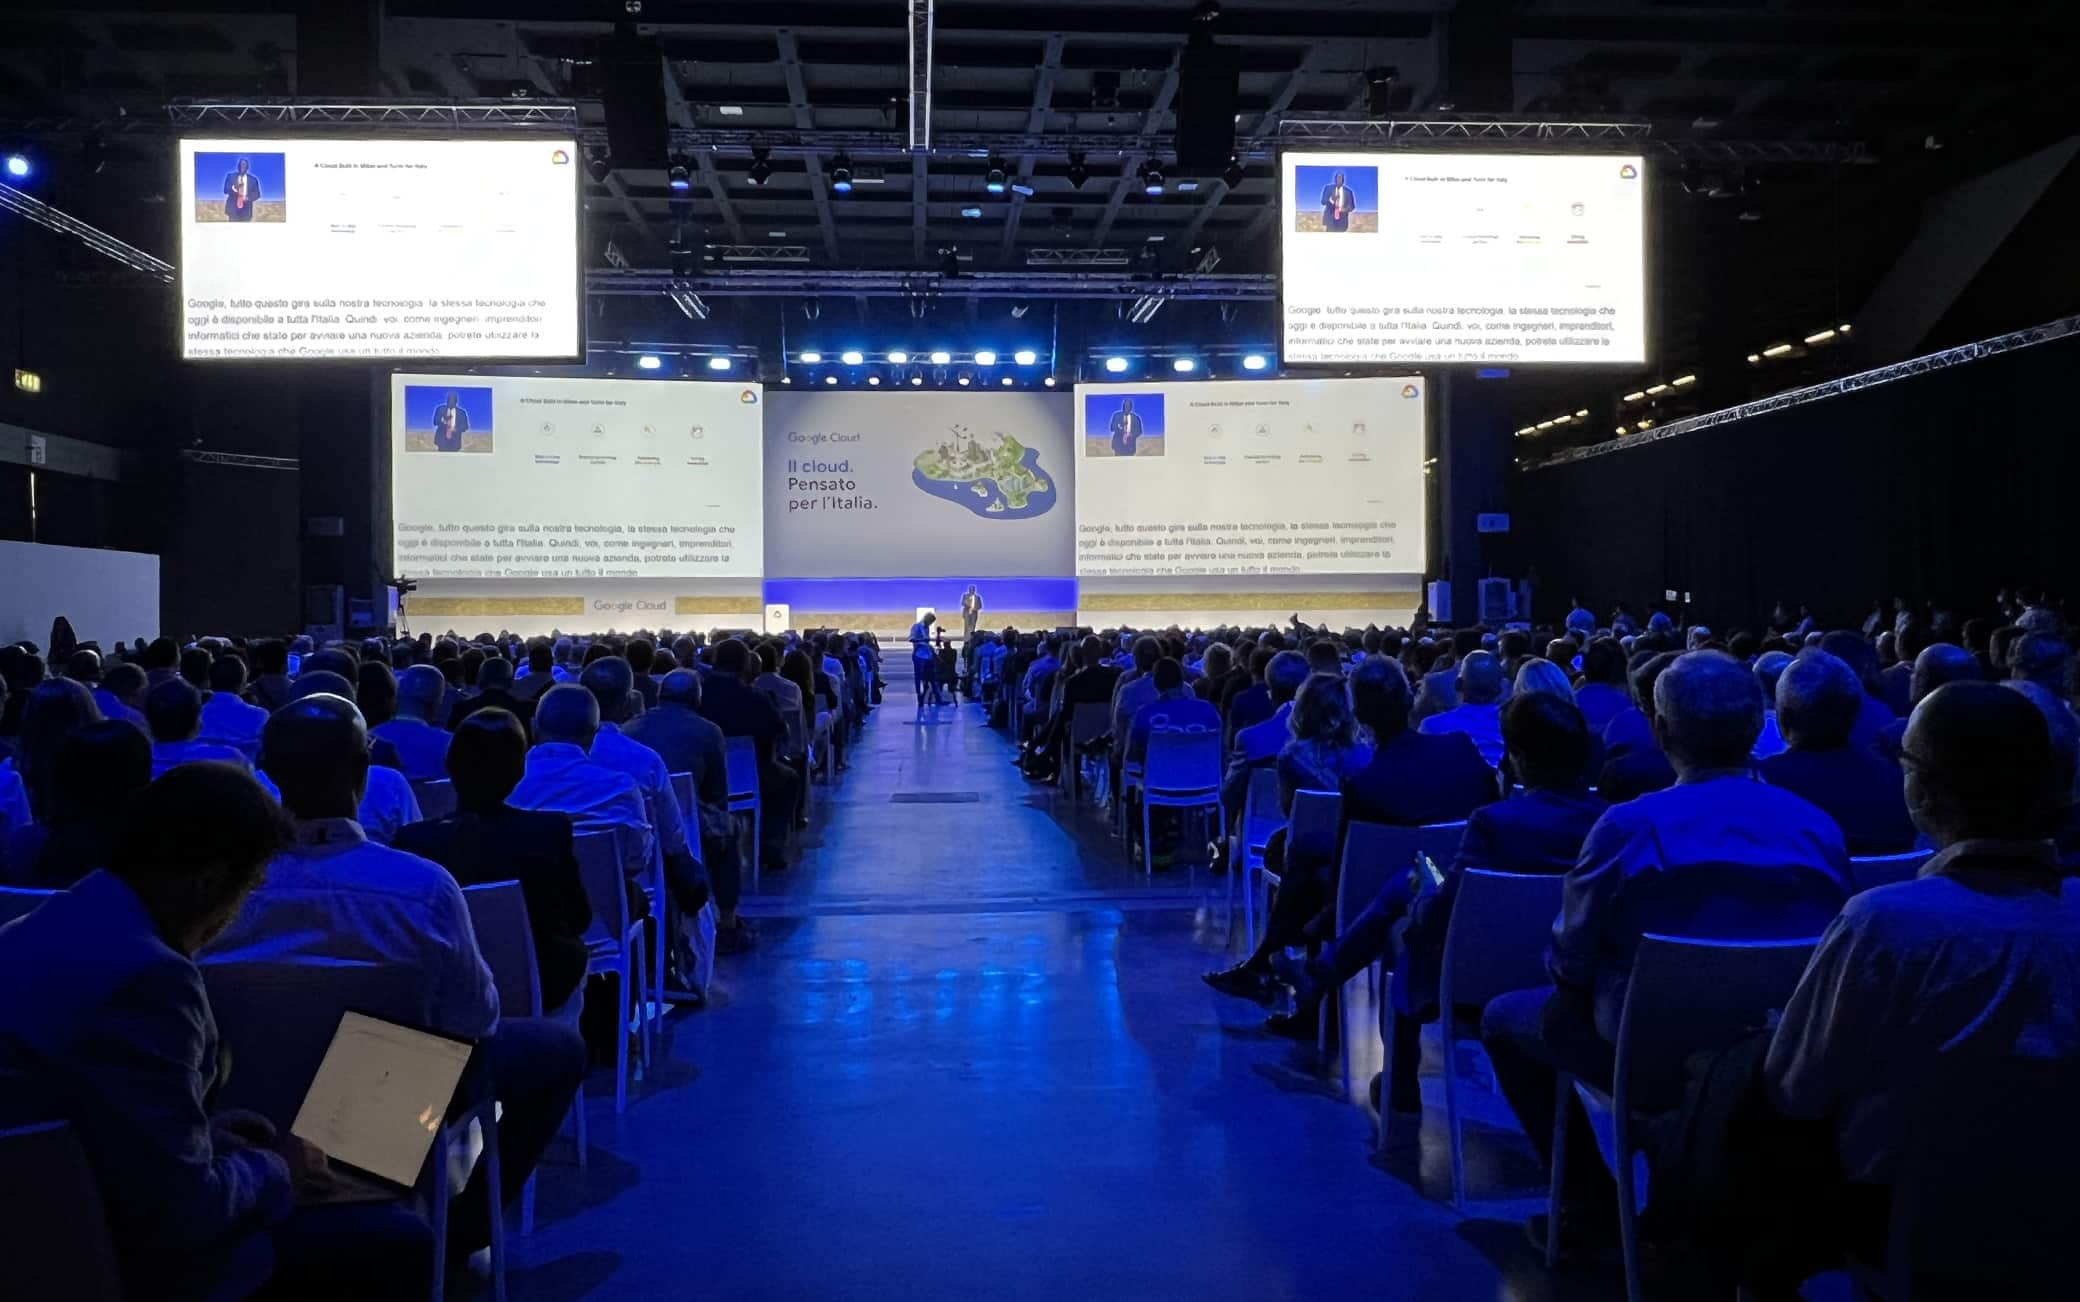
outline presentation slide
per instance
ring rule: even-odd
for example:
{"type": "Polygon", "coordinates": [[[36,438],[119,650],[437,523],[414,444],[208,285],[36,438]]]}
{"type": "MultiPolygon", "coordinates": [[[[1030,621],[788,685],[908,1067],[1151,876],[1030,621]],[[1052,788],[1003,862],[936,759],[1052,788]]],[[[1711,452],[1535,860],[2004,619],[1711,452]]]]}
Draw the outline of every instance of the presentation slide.
{"type": "Polygon", "coordinates": [[[178,273],[182,304],[182,354],[186,359],[527,358],[578,360],[583,356],[579,209],[581,154],[572,139],[184,139],[179,142],[178,273]]]}
{"type": "Polygon", "coordinates": [[[394,572],[409,578],[569,578],[760,577],[763,528],[761,417],[765,395],[758,384],[395,373],[390,391],[394,572]]]}
{"type": "Polygon", "coordinates": [[[1076,568],[1077,576],[1420,574],[1426,569],[1425,390],[1420,377],[1078,385],[1074,396],[1078,420],[1076,568]]]}
{"type": "Polygon", "coordinates": [[[1283,359],[1290,363],[1641,363],[1646,361],[1644,227],[1645,163],[1639,156],[1553,156],[1294,151],[1282,154],[1283,359]]]}
{"type": "Polygon", "coordinates": [[[766,412],[766,573],[791,577],[1037,576],[1070,574],[1076,512],[1071,475],[1071,400],[1062,393],[829,393],[773,391],[766,412]]]}

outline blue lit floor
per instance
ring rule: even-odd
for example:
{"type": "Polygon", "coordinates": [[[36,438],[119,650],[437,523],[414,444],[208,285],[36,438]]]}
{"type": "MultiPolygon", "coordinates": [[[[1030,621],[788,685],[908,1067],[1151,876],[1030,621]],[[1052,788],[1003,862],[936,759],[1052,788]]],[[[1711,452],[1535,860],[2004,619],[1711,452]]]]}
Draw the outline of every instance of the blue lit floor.
{"type": "Polygon", "coordinates": [[[590,1166],[579,1171],[564,1140],[544,1163],[538,1231],[514,1247],[515,1299],[656,1297],[738,1299],[1481,1299],[1607,1298],[1621,1291],[1607,1276],[1548,1281],[1517,1227],[1539,1184],[1531,1154],[1497,1100],[1480,1094],[1470,1153],[1477,1201],[1471,1219],[1450,1212],[1441,1113],[1376,1165],[1369,1116],[1315,1069],[1310,1052],[1258,1033],[1259,1011],[1206,990],[1197,974],[1221,962],[1226,923],[1220,885],[1144,878],[1123,860],[1091,805],[1024,782],[971,706],[920,726],[902,689],[877,713],[839,786],[822,789],[795,867],[767,879],[757,904],[765,945],[724,965],[715,1007],[672,1017],[661,1063],[616,1119],[604,1077],[592,1082],[590,1166]],[[976,792],[971,803],[891,804],[898,792],[976,792]]]}

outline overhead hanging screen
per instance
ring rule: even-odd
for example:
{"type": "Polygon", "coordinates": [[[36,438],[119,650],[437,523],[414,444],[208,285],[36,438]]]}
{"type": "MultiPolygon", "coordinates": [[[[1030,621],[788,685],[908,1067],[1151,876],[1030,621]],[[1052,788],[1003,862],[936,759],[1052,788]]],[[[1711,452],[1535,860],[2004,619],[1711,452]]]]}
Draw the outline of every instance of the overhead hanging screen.
{"type": "Polygon", "coordinates": [[[569,138],[289,139],[192,138],[179,141],[178,209],[182,355],[189,359],[302,359],[415,358],[579,360],[582,356],[578,146],[569,138]]]}
{"type": "Polygon", "coordinates": [[[1283,357],[1295,364],[1640,363],[1646,361],[1644,214],[1645,163],[1637,156],[1293,151],[1282,155],[1283,357]]]}

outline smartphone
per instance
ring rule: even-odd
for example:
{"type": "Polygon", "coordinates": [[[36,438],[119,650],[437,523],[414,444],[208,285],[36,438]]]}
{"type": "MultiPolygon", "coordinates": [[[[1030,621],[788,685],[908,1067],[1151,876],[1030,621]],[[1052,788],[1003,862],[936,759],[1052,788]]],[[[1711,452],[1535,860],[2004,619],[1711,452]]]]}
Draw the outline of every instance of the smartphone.
{"type": "Polygon", "coordinates": [[[300,674],[302,658],[299,654],[292,653],[287,655],[287,675],[292,678],[300,674]]]}
{"type": "Polygon", "coordinates": [[[1442,872],[1429,855],[1425,854],[1419,854],[1419,860],[1422,872],[1432,887],[1441,886],[1443,879],[1442,872]]]}

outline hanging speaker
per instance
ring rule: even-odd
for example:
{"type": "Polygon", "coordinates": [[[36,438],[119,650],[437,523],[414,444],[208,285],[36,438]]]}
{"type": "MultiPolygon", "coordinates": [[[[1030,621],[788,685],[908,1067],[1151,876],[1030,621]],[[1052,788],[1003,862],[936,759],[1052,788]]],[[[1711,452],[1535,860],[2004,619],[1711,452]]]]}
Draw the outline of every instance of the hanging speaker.
{"type": "Polygon", "coordinates": [[[668,166],[670,146],[664,82],[665,70],[657,42],[639,36],[625,26],[608,42],[598,68],[600,97],[605,111],[611,165],[617,169],[663,169],[668,166]]]}
{"type": "Polygon", "coordinates": [[[1233,152],[1241,57],[1240,47],[1218,44],[1209,35],[1195,32],[1187,43],[1180,62],[1175,152],[1179,172],[1215,176],[1225,168],[1233,152]]]}

